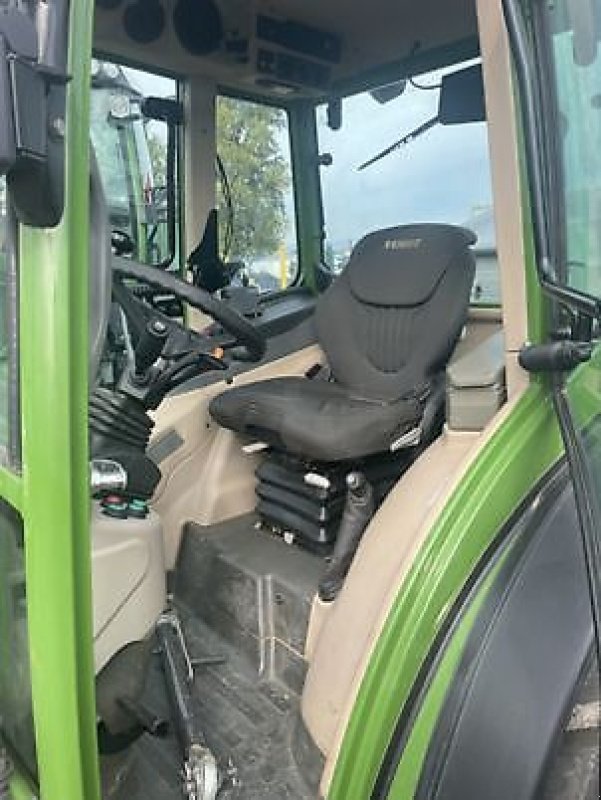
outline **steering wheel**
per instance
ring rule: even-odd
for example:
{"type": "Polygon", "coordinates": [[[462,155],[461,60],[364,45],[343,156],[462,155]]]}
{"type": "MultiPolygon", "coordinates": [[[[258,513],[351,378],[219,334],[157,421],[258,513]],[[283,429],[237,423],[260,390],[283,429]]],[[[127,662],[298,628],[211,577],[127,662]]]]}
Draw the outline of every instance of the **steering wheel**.
{"type": "Polygon", "coordinates": [[[266,344],[264,336],[244,317],[223,301],[215,299],[211,294],[195,286],[168,272],[119,256],[113,256],[112,263],[113,275],[138,280],[162,291],[173,294],[179,299],[198,309],[220,324],[234,339],[234,345],[243,347],[242,354],[238,354],[238,360],[259,361],[265,353],[266,344]]]}

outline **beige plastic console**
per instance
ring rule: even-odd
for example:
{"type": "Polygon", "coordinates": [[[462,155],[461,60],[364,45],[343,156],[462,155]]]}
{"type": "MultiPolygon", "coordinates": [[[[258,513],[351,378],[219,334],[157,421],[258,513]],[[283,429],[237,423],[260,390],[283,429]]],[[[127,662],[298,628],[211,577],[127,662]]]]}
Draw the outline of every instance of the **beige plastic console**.
{"type": "Polygon", "coordinates": [[[144,639],[150,631],[164,608],[166,600],[166,586],[162,527],[159,516],[152,511],[145,520],[134,519],[119,520],[103,515],[98,504],[93,503],[91,524],[94,643],[95,669],[97,675],[113,656],[127,644],[144,639]]]}
{"type": "Polygon", "coordinates": [[[494,416],[505,400],[505,344],[503,331],[491,325],[480,325],[480,331],[469,331],[465,337],[458,345],[446,371],[447,381],[447,408],[446,417],[449,428],[458,431],[481,431],[494,416]]]}

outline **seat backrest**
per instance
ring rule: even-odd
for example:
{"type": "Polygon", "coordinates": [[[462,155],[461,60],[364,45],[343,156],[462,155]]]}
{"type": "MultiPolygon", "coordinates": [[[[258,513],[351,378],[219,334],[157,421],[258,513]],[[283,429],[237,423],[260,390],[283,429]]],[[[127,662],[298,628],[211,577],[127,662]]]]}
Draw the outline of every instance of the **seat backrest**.
{"type": "Polygon", "coordinates": [[[356,245],[345,270],[319,300],[316,311],[317,333],[336,381],[361,396],[376,400],[393,401],[412,391],[427,386],[434,377],[444,369],[465,323],[475,269],[475,259],[470,248],[476,241],[475,233],[464,228],[442,224],[414,224],[386,229],[369,234],[356,245]]]}

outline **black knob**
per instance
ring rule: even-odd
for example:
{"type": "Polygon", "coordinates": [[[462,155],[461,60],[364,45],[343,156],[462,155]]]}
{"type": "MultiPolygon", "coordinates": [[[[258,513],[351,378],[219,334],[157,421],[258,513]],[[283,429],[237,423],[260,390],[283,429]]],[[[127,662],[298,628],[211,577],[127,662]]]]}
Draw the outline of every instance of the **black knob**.
{"type": "Polygon", "coordinates": [[[162,320],[154,319],[149,322],[139,341],[135,351],[135,365],[136,375],[139,377],[145,376],[148,370],[155,362],[160,355],[164,347],[168,334],[168,327],[162,320]]]}

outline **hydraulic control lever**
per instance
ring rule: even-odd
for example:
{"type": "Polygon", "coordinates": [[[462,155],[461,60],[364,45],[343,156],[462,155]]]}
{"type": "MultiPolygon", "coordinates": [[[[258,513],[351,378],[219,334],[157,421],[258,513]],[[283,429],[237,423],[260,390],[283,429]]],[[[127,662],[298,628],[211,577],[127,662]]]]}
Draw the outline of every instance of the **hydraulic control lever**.
{"type": "Polygon", "coordinates": [[[146,382],[148,371],[162,353],[168,336],[168,326],[161,320],[156,318],[150,320],[140,338],[135,350],[135,371],[134,380],[137,382],[146,382]]]}
{"type": "Polygon", "coordinates": [[[341,589],[364,532],[374,512],[375,506],[373,488],[363,473],[356,471],[348,474],[346,479],[347,489],[346,502],[334,550],[329,564],[319,583],[319,596],[322,601],[329,602],[335,600],[341,589]]]}

